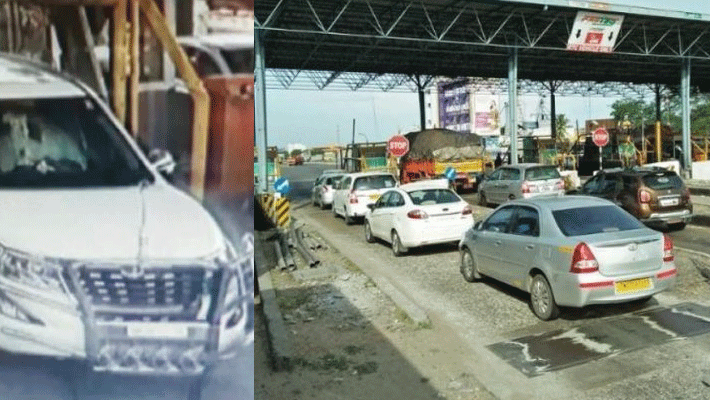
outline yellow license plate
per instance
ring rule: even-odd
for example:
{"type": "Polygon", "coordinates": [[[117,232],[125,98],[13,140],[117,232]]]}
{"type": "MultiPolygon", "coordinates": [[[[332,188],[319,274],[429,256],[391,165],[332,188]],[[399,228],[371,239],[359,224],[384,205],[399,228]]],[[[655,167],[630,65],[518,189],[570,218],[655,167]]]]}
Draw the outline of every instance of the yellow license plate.
{"type": "Polygon", "coordinates": [[[379,199],[380,195],[378,194],[373,194],[369,196],[371,198],[369,199],[375,200],[375,201],[379,199]]]}
{"type": "Polygon", "coordinates": [[[615,292],[618,294],[622,294],[635,292],[645,290],[651,288],[651,282],[650,278],[640,278],[642,279],[637,279],[625,281],[615,282],[615,292]]]}

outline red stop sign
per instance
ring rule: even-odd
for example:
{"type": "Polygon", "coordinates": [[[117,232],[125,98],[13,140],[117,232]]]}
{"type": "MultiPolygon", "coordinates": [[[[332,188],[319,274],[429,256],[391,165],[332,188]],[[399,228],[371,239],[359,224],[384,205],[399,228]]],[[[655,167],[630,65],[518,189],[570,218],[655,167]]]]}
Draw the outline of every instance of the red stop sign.
{"type": "Polygon", "coordinates": [[[389,153],[396,157],[401,157],[408,153],[409,149],[409,141],[405,136],[401,135],[394,135],[389,139],[387,147],[389,153]]]}
{"type": "Polygon", "coordinates": [[[597,129],[592,133],[592,138],[595,145],[602,147],[607,145],[609,141],[609,136],[608,132],[605,128],[601,127],[597,129]]]}

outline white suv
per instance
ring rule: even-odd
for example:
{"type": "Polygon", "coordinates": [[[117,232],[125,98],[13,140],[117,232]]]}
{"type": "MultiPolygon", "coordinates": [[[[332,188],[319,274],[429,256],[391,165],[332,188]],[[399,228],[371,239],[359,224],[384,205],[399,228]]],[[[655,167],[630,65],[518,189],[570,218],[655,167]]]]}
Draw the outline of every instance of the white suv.
{"type": "Polygon", "coordinates": [[[397,186],[397,182],[392,174],[387,173],[377,172],[363,172],[359,173],[353,173],[344,175],[336,185],[333,197],[332,209],[335,216],[339,215],[343,216],[347,224],[351,224],[355,218],[363,218],[369,209],[366,205],[375,203],[383,192],[397,186]]]}
{"type": "Polygon", "coordinates": [[[250,262],[249,251],[235,250],[209,213],[195,199],[171,186],[160,173],[171,168],[170,157],[158,157],[150,163],[104,103],[90,89],[73,78],[52,72],[37,64],[3,54],[0,58],[0,265],[0,350],[16,353],[86,360],[94,371],[150,375],[199,376],[218,359],[234,355],[247,339],[247,306],[243,268],[250,262]]]}

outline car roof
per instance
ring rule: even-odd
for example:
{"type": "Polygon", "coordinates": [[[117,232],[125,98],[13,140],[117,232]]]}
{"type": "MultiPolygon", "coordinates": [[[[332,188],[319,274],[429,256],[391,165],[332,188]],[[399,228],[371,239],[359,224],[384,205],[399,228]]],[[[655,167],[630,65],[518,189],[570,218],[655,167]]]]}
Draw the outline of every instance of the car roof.
{"type": "Polygon", "coordinates": [[[592,207],[597,206],[614,205],[611,201],[599,197],[580,195],[563,195],[565,196],[553,197],[536,197],[525,199],[517,199],[504,204],[534,205],[535,206],[552,211],[574,208],[592,207]]]}
{"type": "Polygon", "coordinates": [[[447,178],[441,179],[423,180],[405,184],[399,186],[399,189],[408,192],[416,190],[439,189],[449,189],[449,182],[447,178]]]}
{"type": "Polygon", "coordinates": [[[350,177],[355,178],[366,176],[378,176],[385,175],[393,177],[395,177],[391,174],[386,172],[357,172],[353,173],[345,173],[345,175],[350,177]]]}
{"type": "Polygon", "coordinates": [[[0,53],[0,99],[25,99],[71,97],[83,97],[88,94],[72,79],[50,69],[48,65],[43,65],[17,56],[4,53],[0,53]]]}
{"type": "Polygon", "coordinates": [[[549,165],[536,163],[517,163],[519,164],[501,166],[500,168],[512,168],[516,169],[523,170],[535,167],[554,167],[553,165],[549,165]]]}

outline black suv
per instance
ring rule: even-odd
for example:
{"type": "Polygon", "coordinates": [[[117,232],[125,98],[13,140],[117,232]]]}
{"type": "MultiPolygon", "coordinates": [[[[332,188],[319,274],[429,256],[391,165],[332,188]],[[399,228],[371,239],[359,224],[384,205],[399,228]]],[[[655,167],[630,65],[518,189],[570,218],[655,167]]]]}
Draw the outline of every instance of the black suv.
{"type": "Polygon", "coordinates": [[[578,193],[605,198],[612,201],[648,225],[678,226],[681,230],[692,218],[693,209],[689,191],[681,179],[674,171],[658,168],[635,167],[631,169],[602,170],[585,182],[578,193]]]}

